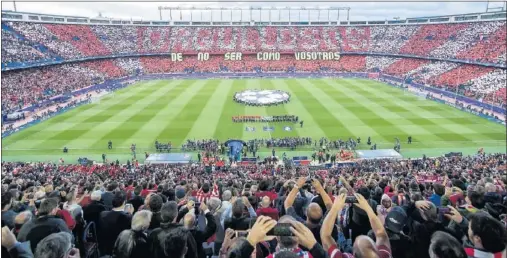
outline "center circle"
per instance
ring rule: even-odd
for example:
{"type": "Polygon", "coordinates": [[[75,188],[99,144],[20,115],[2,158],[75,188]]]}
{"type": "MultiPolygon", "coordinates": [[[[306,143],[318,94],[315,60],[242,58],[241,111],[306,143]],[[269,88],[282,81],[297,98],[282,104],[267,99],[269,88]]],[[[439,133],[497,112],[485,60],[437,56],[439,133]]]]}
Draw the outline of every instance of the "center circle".
{"type": "Polygon", "coordinates": [[[234,100],[239,103],[247,105],[259,106],[263,106],[276,105],[281,104],[288,103],[290,99],[290,94],[284,91],[278,90],[261,90],[253,89],[251,90],[246,90],[239,92],[235,93],[234,100]]]}

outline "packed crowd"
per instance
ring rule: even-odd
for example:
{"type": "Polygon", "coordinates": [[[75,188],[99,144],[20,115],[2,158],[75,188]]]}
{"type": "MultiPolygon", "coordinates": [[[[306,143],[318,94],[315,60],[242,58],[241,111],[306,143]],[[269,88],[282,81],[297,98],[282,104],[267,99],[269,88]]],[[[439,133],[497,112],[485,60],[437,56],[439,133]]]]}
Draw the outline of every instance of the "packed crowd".
{"type": "Polygon", "coordinates": [[[369,56],[343,56],[339,62],[327,61],[296,61],[292,55],[283,55],[282,59],[286,66],[279,65],[278,61],[258,61],[255,56],[245,56],[243,61],[224,61],[217,57],[212,58],[212,66],[207,70],[201,70],[201,66],[210,62],[197,62],[196,57],[190,57],[184,60],[191,60],[176,65],[167,58],[161,57],[121,58],[110,60],[101,60],[45,67],[40,69],[32,69],[4,72],[2,76],[2,101],[3,111],[12,112],[25,106],[39,102],[61,94],[69,92],[111,79],[136,74],[202,72],[236,72],[247,71],[254,72],[259,71],[268,72],[272,71],[289,72],[315,72],[319,73],[332,72],[380,72],[403,78],[412,78],[414,82],[427,84],[454,92],[456,87],[460,85],[466,85],[466,95],[494,103],[505,103],[506,70],[473,65],[460,65],[455,63],[439,61],[430,61],[418,59],[369,56]],[[248,67],[248,60],[255,60],[255,65],[248,67]]]}
{"type": "Polygon", "coordinates": [[[283,53],[302,51],[355,52],[368,52],[392,54],[400,53],[442,58],[454,58],[505,64],[505,22],[487,22],[399,26],[344,27],[166,27],[120,26],[98,26],[9,22],[2,22],[2,63],[8,67],[9,62],[51,60],[58,58],[70,59],[113,54],[182,52],[188,54],[207,51],[211,53],[208,61],[199,61],[196,55],[184,56],[183,62],[173,62],[166,56],[135,57],[107,59],[51,66],[41,68],[9,71],[2,74],[2,111],[12,112],[22,107],[110,79],[120,78],[129,75],[165,73],[240,72],[380,72],[404,78],[410,77],[414,81],[453,91],[460,85],[466,87],[463,94],[491,103],[504,104],[506,98],[504,86],[507,82],[505,69],[413,58],[400,58],[365,55],[342,55],[339,60],[297,60],[293,54],[282,54],[279,60],[266,61],[257,59],[256,51],[279,51],[283,53]],[[225,61],[221,53],[239,51],[244,53],[241,61],[225,61]]]}
{"type": "Polygon", "coordinates": [[[505,257],[507,243],[506,154],[479,154],[473,156],[428,158],[403,160],[362,160],[350,165],[325,170],[308,167],[286,168],[274,165],[224,166],[211,172],[203,164],[181,165],[145,165],[129,166],[116,164],[104,165],[59,165],[47,163],[2,163],[2,254],[6,257],[88,257],[95,252],[101,256],[124,257],[277,257],[387,257],[429,258],[505,257]]]}
{"type": "MultiPolygon", "coordinates": [[[[168,27],[92,25],[46,24],[19,22],[2,22],[2,34],[15,36],[4,37],[6,45],[24,45],[16,51],[5,51],[2,61],[4,63],[22,56],[32,48],[39,56],[48,56],[54,53],[65,59],[73,59],[81,57],[128,54],[165,53],[173,52],[194,53],[200,52],[221,53],[236,51],[241,52],[288,52],[311,51],[342,52],[366,52],[415,55],[429,57],[461,59],[494,63],[505,63],[505,21],[489,21],[485,22],[454,23],[419,25],[381,26],[359,26],[309,27],[299,26],[285,27],[281,26],[273,27],[168,27]],[[45,46],[44,51],[35,47],[36,43],[45,46]]],[[[28,54],[27,62],[31,60],[32,54],[28,54]]]]}

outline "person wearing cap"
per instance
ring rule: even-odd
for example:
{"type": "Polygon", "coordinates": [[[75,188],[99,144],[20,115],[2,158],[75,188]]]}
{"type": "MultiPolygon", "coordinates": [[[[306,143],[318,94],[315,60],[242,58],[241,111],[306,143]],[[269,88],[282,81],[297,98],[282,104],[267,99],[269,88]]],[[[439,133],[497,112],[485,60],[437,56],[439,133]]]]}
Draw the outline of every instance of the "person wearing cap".
{"type": "Polygon", "coordinates": [[[370,257],[389,258],[391,257],[391,248],[388,235],[379,218],[375,214],[369,202],[360,194],[355,194],[358,203],[353,204],[358,208],[364,210],[368,216],[370,224],[376,238],[375,243],[369,236],[361,235],[356,238],[353,244],[353,254],[346,253],[342,253],[339,246],[332,236],[332,229],[335,225],[336,218],[345,205],[346,195],[341,193],[335,200],[333,205],[324,220],[320,233],[324,249],[328,251],[329,257],[336,258],[370,257]]]}
{"type": "Polygon", "coordinates": [[[259,216],[266,216],[270,217],[275,220],[278,220],[278,210],[272,207],[271,206],[271,201],[269,197],[270,196],[263,196],[260,205],[261,207],[257,209],[256,213],[258,217],[259,216]]]}
{"type": "MultiPolygon", "coordinates": [[[[390,211],[385,218],[384,228],[385,228],[388,235],[391,246],[391,252],[394,257],[414,257],[414,254],[411,248],[412,243],[409,237],[403,233],[403,229],[409,219],[404,209],[400,207],[393,207],[390,211]]],[[[368,236],[374,240],[377,240],[374,233],[371,229],[368,236]]]]}

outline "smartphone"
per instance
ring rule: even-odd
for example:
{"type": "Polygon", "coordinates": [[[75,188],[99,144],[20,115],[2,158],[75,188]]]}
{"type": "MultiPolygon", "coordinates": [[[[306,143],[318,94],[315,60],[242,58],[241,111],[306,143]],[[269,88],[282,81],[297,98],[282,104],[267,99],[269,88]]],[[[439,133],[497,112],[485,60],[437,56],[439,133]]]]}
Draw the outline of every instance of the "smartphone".
{"type": "Polygon", "coordinates": [[[125,205],[124,211],[128,212],[131,208],[132,206],[132,204],[128,203],[125,205]]]}
{"type": "Polygon", "coordinates": [[[358,203],[357,198],[354,196],[347,196],[345,202],[346,203],[358,203]]]}
{"type": "Polygon", "coordinates": [[[444,214],[449,214],[451,210],[450,208],[446,207],[439,207],[438,209],[439,213],[443,215],[444,214]]]}
{"type": "Polygon", "coordinates": [[[293,226],[289,223],[278,223],[275,227],[270,230],[266,235],[269,236],[293,236],[293,234],[290,229],[293,226]]]}
{"type": "Polygon", "coordinates": [[[235,236],[236,238],[241,237],[247,237],[248,235],[248,231],[244,231],[238,230],[236,231],[235,232],[235,236]]]}

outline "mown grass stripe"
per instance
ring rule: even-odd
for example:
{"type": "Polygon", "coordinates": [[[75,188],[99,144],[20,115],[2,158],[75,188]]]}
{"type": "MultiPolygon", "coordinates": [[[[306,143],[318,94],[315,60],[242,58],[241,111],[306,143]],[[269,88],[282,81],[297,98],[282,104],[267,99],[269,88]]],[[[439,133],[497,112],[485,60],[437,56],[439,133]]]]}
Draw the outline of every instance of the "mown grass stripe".
{"type": "MultiPolygon", "coordinates": [[[[420,125],[423,129],[427,125],[435,126],[438,127],[438,132],[433,134],[444,140],[448,140],[463,141],[470,140],[468,138],[458,134],[434,122],[430,119],[424,117],[421,115],[428,112],[418,108],[414,105],[410,103],[406,102],[399,98],[395,95],[387,95],[382,92],[382,88],[385,88],[385,86],[380,89],[376,89],[377,96],[383,99],[391,101],[392,105],[397,106],[396,107],[403,112],[397,112],[400,116],[409,121],[415,124],[420,125]],[[403,103],[408,106],[403,106],[402,102],[403,103]],[[406,107],[410,107],[410,109],[406,107]]],[[[371,93],[373,92],[365,89],[370,89],[369,87],[361,82],[355,85],[350,83],[348,81],[344,82],[352,86],[357,93],[363,94],[368,92],[371,93]]],[[[419,139],[412,139],[415,141],[419,141],[419,139]]]]}
{"type": "Polygon", "coordinates": [[[127,99],[119,98],[115,98],[113,101],[99,104],[91,104],[97,106],[92,110],[91,108],[87,114],[93,114],[87,118],[79,116],[75,116],[82,120],[76,120],[74,126],[67,128],[58,124],[52,125],[61,128],[61,131],[45,131],[41,131],[36,135],[32,136],[41,138],[45,140],[40,142],[30,147],[38,149],[44,149],[49,146],[53,146],[57,148],[63,148],[67,142],[79,138],[88,131],[82,128],[81,123],[86,122],[102,122],[109,118],[113,117],[117,113],[109,112],[107,111],[113,108],[127,108],[136,100],[140,100],[138,94],[142,92],[151,92],[155,90],[154,83],[149,83],[150,87],[135,88],[132,93],[127,94],[127,99]],[[45,133],[44,137],[40,136],[45,133]],[[96,117],[102,118],[100,120],[96,117]],[[107,107],[107,110],[103,109],[107,107]]]}
{"type": "Polygon", "coordinates": [[[335,116],[343,117],[343,123],[348,125],[351,130],[357,133],[361,133],[363,138],[367,137],[382,138],[384,142],[389,140],[385,138],[373,128],[378,125],[372,123],[371,120],[365,119],[365,112],[370,112],[370,110],[361,109],[356,100],[347,95],[344,91],[340,90],[344,87],[343,80],[329,80],[325,81],[321,80],[312,80],[312,84],[316,90],[319,90],[330,97],[322,100],[333,109],[335,116]]]}
{"type": "Polygon", "coordinates": [[[185,139],[191,138],[202,139],[212,139],[218,126],[219,120],[222,113],[225,105],[227,101],[231,101],[226,97],[228,97],[228,93],[232,88],[233,84],[233,80],[220,80],[216,89],[213,93],[192,127],[186,135],[185,139]]]}
{"type": "Polygon", "coordinates": [[[185,90],[188,85],[185,81],[174,81],[166,85],[162,85],[159,91],[155,92],[153,96],[148,96],[143,100],[144,104],[139,104],[130,108],[129,112],[130,116],[128,115],[124,117],[124,121],[119,123],[116,127],[104,134],[90,146],[94,148],[104,147],[106,143],[110,140],[114,142],[114,147],[124,148],[128,148],[132,142],[136,143],[135,138],[131,139],[133,135],[142,130],[144,124],[156,123],[159,121],[152,121],[152,120],[160,110],[161,105],[171,101],[176,98],[185,90]]]}
{"type": "MultiPolygon", "coordinates": [[[[213,94],[217,91],[220,80],[207,80],[203,88],[197,92],[197,93],[186,105],[175,118],[172,123],[171,130],[171,135],[178,136],[178,140],[173,141],[174,146],[180,146],[189,138],[189,133],[204,110],[207,104],[214,100],[212,98],[213,94]]],[[[192,137],[192,139],[198,139],[200,138],[192,137]]]]}
{"type": "Polygon", "coordinates": [[[193,117],[195,119],[199,114],[204,104],[198,102],[206,101],[209,97],[208,93],[213,91],[203,89],[203,88],[207,82],[204,80],[196,80],[189,89],[171,104],[171,113],[167,115],[165,122],[165,126],[161,125],[161,129],[153,140],[152,143],[156,140],[163,142],[171,142],[173,146],[178,147],[184,141],[182,131],[190,129],[188,119],[193,117]],[[197,109],[195,105],[198,105],[197,109]]]}
{"type": "MultiPolygon", "coordinates": [[[[101,111],[96,104],[86,104],[54,117],[42,122],[44,126],[36,125],[16,133],[2,140],[4,148],[15,142],[17,146],[26,147],[24,148],[32,147],[39,143],[43,142],[47,138],[49,134],[56,134],[62,131],[74,127],[73,121],[77,122],[83,119],[82,114],[97,112],[101,111]],[[62,125],[63,122],[67,123],[62,125]]],[[[134,95],[139,88],[130,88],[129,89],[127,96],[134,95]]],[[[111,105],[117,102],[108,100],[106,105],[111,105]]]]}
{"type": "Polygon", "coordinates": [[[246,80],[233,80],[232,84],[233,84],[228,93],[226,99],[226,101],[219,119],[217,126],[213,135],[213,138],[218,139],[223,141],[229,139],[246,139],[245,135],[252,132],[245,132],[243,123],[232,123],[232,116],[245,115],[245,106],[241,104],[236,103],[233,99],[234,94],[243,90],[246,89],[246,80]]]}
{"type": "Polygon", "coordinates": [[[147,95],[140,94],[140,98],[133,101],[126,109],[118,109],[114,118],[108,117],[108,114],[106,114],[100,124],[90,129],[86,130],[86,133],[75,139],[67,144],[71,147],[80,146],[78,147],[93,148],[103,148],[107,147],[107,141],[112,140],[114,148],[121,147],[116,143],[115,145],[115,140],[119,139],[123,139],[122,130],[129,126],[129,122],[134,122],[133,117],[150,104],[156,96],[163,96],[178,84],[172,83],[170,87],[164,87],[165,83],[163,82],[156,83],[156,90],[147,95]],[[112,136],[112,139],[102,137],[112,136]],[[98,143],[103,140],[102,144],[98,143]],[[110,125],[114,124],[114,126],[110,125]]]}
{"type": "MultiPolygon", "coordinates": [[[[340,87],[339,90],[350,98],[355,100],[355,109],[359,112],[364,112],[363,117],[369,117],[364,119],[368,119],[370,123],[376,125],[374,128],[382,137],[387,142],[381,142],[381,146],[376,146],[379,148],[393,148],[396,136],[401,142],[410,135],[416,140],[418,132],[409,130],[400,126],[400,124],[408,125],[412,125],[413,123],[405,119],[394,112],[392,112],[387,109],[380,103],[378,103],[379,97],[373,97],[369,94],[362,94],[358,93],[358,87],[344,81],[342,81],[343,85],[349,85],[346,87],[340,87]]],[[[372,138],[372,142],[379,144],[378,139],[372,138]]],[[[425,133],[431,136],[431,133],[422,131],[421,133],[425,133]]],[[[333,85],[329,85],[337,89],[339,88],[333,85]]],[[[387,102],[390,103],[389,99],[387,102]]]]}
{"type": "Polygon", "coordinates": [[[291,95],[291,99],[288,105],[286,105],[286,109],[289,115],[290,114],[299,116],[299,120],[305,121],[302,129],[299,124],[295,124],[294,128],[300,136],[305,137],[310,137],[314,140],[320,139],[322,137],[327,137],[326,133],[322,129],[316,122],[313,116],[310,111],[306,109],[302,102],[288,85],[286,80],[279,79],[275,81],[278,89],[289,92],[291,95]]]}
{"type": "MultiPolygon", "coordinates": [[[[291,137],[295,137],[299,136],[299,132],[297,131],[297,127],[295,123],[289,122],[276,122],[270,123],[270,126],[274,126],[275,130],[270,134],[274,137],[280,138],[291,137]],[[287,125],[289,127],[293,130],[289,131],[284,130],[287,125]]],[[[298,115],[288,112],[288,107],[293,104],[290,102],[288,103],[275,106],[270,106],[266,107],[266,114],[269,116],[292,115],[298,115]]],[[[271,79],[267,80],[263,80],[257,79],[256,82],[262,89],[277,90],[281,90],[279,84],[281,80],[271,79]]]]}
{"type": "Polygon", "coordinates": [[[340,139],[338,138],[346,139],[355,135],[338,119],[330,112],[333,112],[323,105],[320,100],[317,99],[312,92],[310,87],[308,87],[308,83],[306,83],[307,87],[303,86],[302,80],[296,80],[292,79],[288,81],[289,83],[289,88],[294,92],[298,99],[302,102],[305,107],[313,116],[315,121],[323,130],[326,134],[326,136],[332,139],[340,139]]]}

